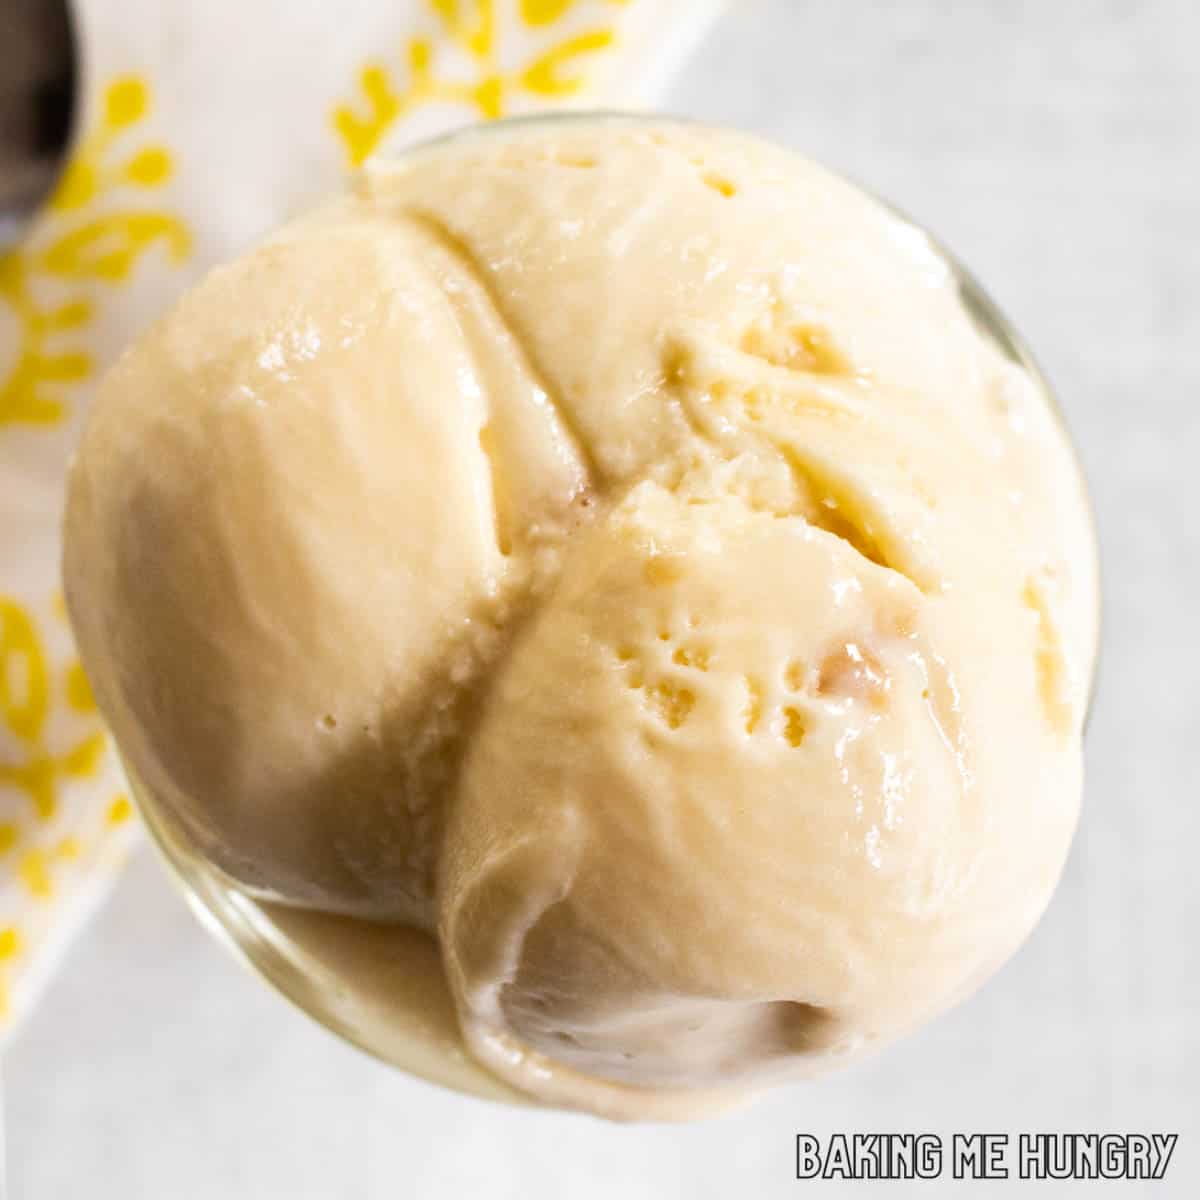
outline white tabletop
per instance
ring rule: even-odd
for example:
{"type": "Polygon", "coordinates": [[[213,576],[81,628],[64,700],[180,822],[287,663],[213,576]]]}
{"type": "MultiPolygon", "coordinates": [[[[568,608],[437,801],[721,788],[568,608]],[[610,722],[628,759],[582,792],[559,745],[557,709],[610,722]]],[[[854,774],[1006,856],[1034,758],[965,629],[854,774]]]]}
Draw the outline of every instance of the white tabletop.
{"type": "MultiPolygon", "coordinates": [[[[12,1200],[252,1198],[647,1197],[841,1196],[857,1185],[794,1181],[796,1132],[1178,1132],[1182,1138],[1165,1184],[1120,1184],[1120,1195],[1200,1195],[1200,771],[1200,153],[1200,10],[1189,0],[973,0],[736,0],[675,88],[671,108],[766,133],[849,173],[932,227],[972,267],[1028,337],[1059,390],[1093,485],[1104,547],[1107,623],[1101,690],[1089,733],[1086,814],[1065,878],[1045,920],[1020,955],[974,998],[932,1028],[839,1078],[782,1091],[740,1115],[692,1127],[615,1127],[582,1117],[509,1110],[464,1099],[386,1070],[334,1040],[244,972],[196,924],[148,851],[138,858],[4,1060],[12,1200]]],[[[923,1184],[873,1184],[883,1195],[907,1196],[923,1184]]],[[[1005,1197],[1028,1185],[973,1184],[1005,1197]]],[[[943,1194],[977,1193],[944,1178],[943,1194]]],[[[1074,1196],[1086,1185],[1066,1183],[1052,1194],[1074,1196]]]]}

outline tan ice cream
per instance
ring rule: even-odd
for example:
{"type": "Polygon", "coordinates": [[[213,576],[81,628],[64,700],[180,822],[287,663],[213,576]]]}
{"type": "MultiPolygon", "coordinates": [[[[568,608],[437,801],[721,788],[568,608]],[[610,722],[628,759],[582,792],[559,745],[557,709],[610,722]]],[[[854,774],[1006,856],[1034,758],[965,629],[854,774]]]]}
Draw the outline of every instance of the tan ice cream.
{"type": "Polygon", "coordinates": [[[209,860],[261,898],[419,927],[435,933],[465,1040],[490,1070],[541,1100],[622,1116],[652,1115],[824,1069],[913,1027],[969,992],[1017,947],[1045,907],[1067,853],[1080,796],[1080,735],[1096,637],[1094,548],[1082,485],[1065,439],[1035,379],[979,332],[944,261],[912,227],[815,165],[742,135],[674,124],[592,119],[459,137],[367,174],[358,190],[209,277],[116,365],[94,407],[72,479],[67,522],[66,590],[84,661],[115,737],[156,811],[209,860]]]}

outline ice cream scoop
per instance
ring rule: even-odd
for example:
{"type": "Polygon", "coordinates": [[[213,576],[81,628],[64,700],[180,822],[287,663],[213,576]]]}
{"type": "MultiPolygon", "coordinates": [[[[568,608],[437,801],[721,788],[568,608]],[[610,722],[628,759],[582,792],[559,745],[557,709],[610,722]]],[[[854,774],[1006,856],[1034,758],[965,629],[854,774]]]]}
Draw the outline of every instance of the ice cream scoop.
{"type": "Polygon", "coordinates": [[[1096,639],[1096,565],[1086,498],[1069,445],[1037,379],[979,327],[941,253],[887,208],[802,158],[743,135],[675,123],[595,118],[460,136],[364,174],[356,189],[209,277],[123,357],[100,390],[70,483],[65,564],[67,602],[99,704],[153,814],[253,898],[417,929],[434,937],[465,1044],[490,1072],[539,1100],[616,1116],[680,1115],[793,1076],[817,1074],[915,1027],[975,988],[1022,942],[1050,898],[1072,837],[1081,789],[1080,737],[1096,639]]]}

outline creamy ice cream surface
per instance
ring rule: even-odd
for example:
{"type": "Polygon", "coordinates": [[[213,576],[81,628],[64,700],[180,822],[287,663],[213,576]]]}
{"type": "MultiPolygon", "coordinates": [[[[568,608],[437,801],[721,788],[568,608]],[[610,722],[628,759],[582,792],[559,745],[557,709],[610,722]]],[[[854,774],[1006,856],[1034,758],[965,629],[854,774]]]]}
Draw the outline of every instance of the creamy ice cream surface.
{"type": "Polygon", "coordinates": [[[294,906],[420,928],[436,939],[463,1037],[479,1062],[535,1099],[619,1116],[680,1115],[792,1076],[817,1074],[914,1027],[977,987],[1024,939],[1048,901],[1071,841],[1081,790],[1080,738],[1096,640],[1096,566],[1085,493],[1066,439],[1036,378],[980,331],[942,255],[880,204],[810,163],[746,136],[673,123],[594,118],[463,135],[368,171],[354,191],[211,275],[120,360],[92,411],[69,488],[66,593],[85,665],[120,749],[157,815],[250,894],[294,906]]]}

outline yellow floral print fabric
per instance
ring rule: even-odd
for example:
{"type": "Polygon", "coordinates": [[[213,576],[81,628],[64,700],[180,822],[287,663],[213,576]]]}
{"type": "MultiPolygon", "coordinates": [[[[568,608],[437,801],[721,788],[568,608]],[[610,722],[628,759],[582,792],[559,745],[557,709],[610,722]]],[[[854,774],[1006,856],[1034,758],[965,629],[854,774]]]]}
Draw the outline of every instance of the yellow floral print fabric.
{"type": "Polygon", "coordinates": [[[174,172],[172,153],[148,130],[154,91],[145,76],[130,74],[111,77],[100,88],[57,187],[24,242],[0,255],[0,596],[0,1028],[10,1026],[32,998],[33,988],[127,853],[133,814],[81,666],[74,655],[56,577],[58,522],[62,475],[90,384],[106,357],[96,326],[105,307],[118,303],[119,288],[141,271],[173,268],[192,254],[188,224],[162,195],[174,172]]]}
{"type": "Polygon", "coordinates": [[[103,88],[97,125],[82,136],[48,204],[45,218],[25,243],[0,257],[0,301],[6,304],[18,328],[14,361],[0,384],[0,424],[55,425],[65,417],[64,389],[92,378],[96,364],[79,335],[95,318],[98,291],[127,279],[153,243],[163,242],[171,259],[182,261],[190,253],[190,238],[185,224],[176,214],[153,205],[153,194],[171,178],[173,158],[165,146],[154,143],[136,145],[137,128],[147,117],[151,103],[150,85],[140,76],[114,78],[103,88]]]}
{"type": "Polygon", "coordinates": [[[347,172],[372,156],[466,123],[567,105],[650,104],[665,72],[711,17],[720,0],[363,0],[350,9],[267,0],[250,5],[231,0],[73,0],[83,90],[71,152],[56,188],[18,245],[0,254],[0,1041],[9,1034],[108,887],[138,836],[135,811],[72,644],[58,581],[59,532],[66,467],[98,375],[137,331],[207,268],[342,183],[347,172]]]}
{"type": "MultiPolygon", "coordinates": [[[[557,28],[575,5],[574,0],[519,0],[519,22],[498,22],[501,0],[430,0],[429,7],[437,27],[406,39],[402,61],[392,64],[372,59],[358,72],[356,101],[336,107],[333,124],[345,146],[349,163],[358,165],[374,152],[395,124],[418,107],[441,103],[464,106],[481,120],[493,120],[523,108],[530,97],[558,101],[579,95],[586,87],[590,59],[613,46],[617,35],[613,13],[591,4],[586,25],[572,31],[557,28]],[[521,47],[516,54],[506,53],[506,36],[521,47]],[[523,31],[545,29],[544,36],[521,38],[523,31]]],[[[609,0],[609,6],[627,4],[631,0],[609,0]]]]}

